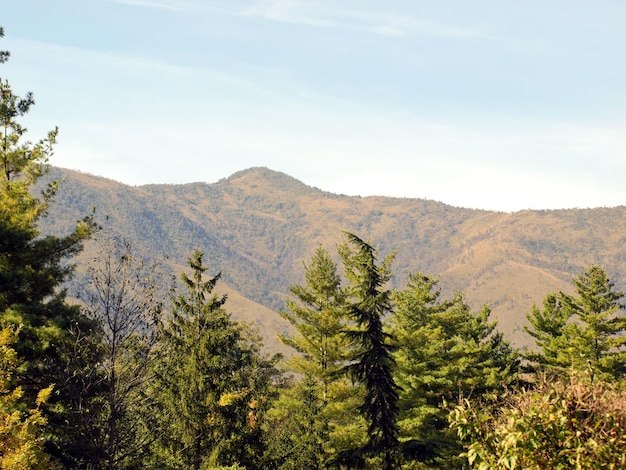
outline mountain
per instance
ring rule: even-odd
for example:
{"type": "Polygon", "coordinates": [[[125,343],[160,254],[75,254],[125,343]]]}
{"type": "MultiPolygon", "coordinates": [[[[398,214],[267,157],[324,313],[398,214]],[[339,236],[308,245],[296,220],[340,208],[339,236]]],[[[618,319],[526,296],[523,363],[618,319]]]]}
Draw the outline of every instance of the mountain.
{"type": "MultiPolygon", "coordinates": [[[[253,168],[238,172],[213,184],[153,185],[134,187],[84,173],[52,167],[49,177],[64,182],[48,216],[41,225],[42,231],[62,234],[69,230],[76,221],[96,208],[96,219],[130,239],[137,254],[148,260],[161,262],[173,273],[183,270],[187,259],[195,247],[205,251],[205,259],[214,272],[222,271],[223,287],[231,299],[226,305],[235,318],[251,321],[258,325],[270,349],[279,349],[274,333],[288,331],[289,327],[276,312],[282,307],[290,285],[304,282],[303,262],[308,261],[317,247],[323,244],[332,254],[343,239],[342,231],[352,232],[376,246],[382,256],[397,250],[397,256],[392,266],[394,274],[393,285],[402,288],[409,273],[417,271],[441,277],[440,284],[447,296],[458,290],[465,292],[467,300],[475,308],[489,304],[502,332],[518,346],[528,345],[528,338],[522,328],[533,303],[541,304],[546,293],[557,290],[572,291],[571,278],[592,264],[601,264],[619,289],[624,288],[626,267],[626,207],[558,210],[531,210],[509,213],[460,208],[429,200],[385,197],[354,197],[329,193],[307,185],[285,174],[264,168],[253,168]]],[[[77,261],[82,267],[88,262],[90,251],[89,246],[77,261]]]]}

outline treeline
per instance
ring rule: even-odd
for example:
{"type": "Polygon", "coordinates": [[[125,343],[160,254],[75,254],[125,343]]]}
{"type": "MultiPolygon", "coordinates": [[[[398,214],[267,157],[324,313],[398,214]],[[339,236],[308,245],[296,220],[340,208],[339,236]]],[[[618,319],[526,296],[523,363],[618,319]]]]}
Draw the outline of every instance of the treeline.
{"type": "MultiPolygon", "coordinates": [[[[32,95],[17,96],[6,81],[0,81],[1,168],[0,231],[0,469],[286,469],[565,468],[625,468],[626,415],[623,379],[626,365],[624,300],[600,266],[592,266],[574,279],[575,294],[551,293],[528,313],[528,332],[537,342],[532,352],[515,350],[490,321],[488,306],[473,312],[461,293],[443,299],[437,278],[415,271],[403,289],[389,289],[394,253],[383,256],[368,242],[349,232],[337,249],[338,260],[322,245],[304,266],[305,282],[293,286],[282,315],[294,326],[294,334],[280,338],[296,352],[289,360],[261,354],[261,341],[250,326],[234,321],[226,309],[227,299],[213,292],[221,276],[210,273],[202,252],[195,250],[169,298],[161,298],[159,269],[134,256],[131,243],[96,225],[92,216],[84,217],[66,237],[41,234],[37,228],[59,187],[53,182],[38,195],[32,193],[53,151],[57,130],[35,144],[23,140],[26,130],[18,122],[34,103],[32,95]],[[63,287],[74,269],[70,261],[92,237],[99,248],[86,270],[88,282],[79,291],[80,304],[70,303],[63,287]]],[[[9,56],[0,52],[0,63],[9,56]]]]}

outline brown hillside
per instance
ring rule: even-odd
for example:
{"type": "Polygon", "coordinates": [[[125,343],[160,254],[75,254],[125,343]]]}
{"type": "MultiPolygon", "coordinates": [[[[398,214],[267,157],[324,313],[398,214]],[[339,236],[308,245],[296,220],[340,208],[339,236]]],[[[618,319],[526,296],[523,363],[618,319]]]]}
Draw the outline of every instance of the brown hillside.
{"type": "Polygon", "coordinates": [[[525,345],[528,339],[522,330],[526,312],[552,290],[570,290],[570,279],[593,262],[602,265],[620,288],[624,286],[623,274],[626,270],[626,207],[575,210],[529,211],[505,213],[457,208],[429,200],[376,197],[352,197],[328,193],[308,186],[286,175],[263,168],[254,168],[239,172],[214,184],[158,185],[131,187],[95,176],[54,168],[50,176],[65,181],[43,229],[61,233],[95,206],[101,224],[109,215],[107,223],[132,241],[140,255],[150,259],[167,258],[173,272],[181,266],[194,248],[201,248],[215,271],[222,270],[224,283],[231,291],[230,309],[260,325],[265,336],[273,339],[275,330],[284,330],[285,324],[275,312],[281,308],[290,284],[303,282],[302,265],[320,244],[333,251],[342,240],[342,231],[350,231],[371,242],[385,255],[396,250],[394,286],[403,286],[409,272],[418,270],[441,277],[441,285],[447,293],[460,289],[475,308],[485,303],[490,304],[503,332],[518,345],[525,345]]]}

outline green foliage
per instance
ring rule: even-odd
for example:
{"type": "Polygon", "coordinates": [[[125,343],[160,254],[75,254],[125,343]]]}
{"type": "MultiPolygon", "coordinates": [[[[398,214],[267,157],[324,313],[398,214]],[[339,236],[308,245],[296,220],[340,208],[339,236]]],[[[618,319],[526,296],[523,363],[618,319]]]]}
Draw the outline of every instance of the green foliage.
{"type": "Polygon", "coordinates": [[[383,329],[383,317],[392,310],[391,293],[385,286],[391,277],[389,267],[395,255],[389,255],[380,265],[376,265],[376,255],[373,247],[352,233],[346,233],[347,242],[339,247],[339,253],[342,259],[346,277],[350,284],[348,288],[349,302],[348,306],[350,315],[355,323],[355,328],[346,331],[347,337],[354,342],[356,349],[350,363],[346,368],[353,377],[364,385],[365,391],[364,403],[358,408],[366,420],[368,427],[368,442],[364,447],[343,453],[338,458],[339,462],[357,462],[366,457],[377,456],[381,459],[381,468],[391,469],[396,466],[398,439],[398,389],[393,376],[394,361],[389,336],[383,329]]]}
{"type": "Polygon", "coordinates": [[[32,186],[48,171],[46,164],[52,153],[52,146],[56,139],[57,131],[51,131],[47,138],[34,145],[29,142],[20,142],[26,131],[16,119],[26,114],[34,103],[33,95],[29,93],[23,99],[13,93],[8,81],[0,79],[0,131],[3,137],[0,141],[0,287],[0,311],[17,304],[37,303],[54,294],[55,288],[64,281],[72,271],[72,266],[61,261],[81,251],[83,239],[88,237],[93,226],[89,218],[78,224],[73,233],[64,237],[40,236],[36,223],[46,214],[50,201],[56,192],[57,184],[53,181],[42,193],[41,199],[31,195],[32,186]]]}
{"type": "Polygon", "coordinates": [[[622,387],[575,374],[568,380],[542,380],[534,389],[513,391],[481,406],[465,399],[450,415],[450,424],[468,445],[465,455],[471,467],[482,470],[493,469],[522,470],[566,469],[593,470],[600,468],[613,469],[624,468],[626,464],[624,449],[626,445],[626,436],[623,431],[626,425],[626,395],[622,387]]]}
{"type": "Polygon", "coordinates": [[[525,329],[536,341],[539,351],[527,354],[535,369],[542,368],[562,375],[570,372],[591,369],[606,378],[618,379],[622,377],[626,371],[626,318],[624,314],[622,300],[625,294],[614,290],[614,285],[601,267],[594,265],[574,278],[575,295],[557,294],[553,293],[546,295],[543,311],[535,307],[527,316],[531,326],[525,329]]]}
{"type": "Polygon", "coordinates": [[[390,264],[394,257],[393,252],[378,266],[375,249],[353,234],[346,234],[347,242],[338,248],[344,267],[348,287],[343,287],[328,253],[320,247],[305,269],[306,286],[291,287],[295,300],[288,300],[289,311],[282,314],[296,327],[297,334],[284,340],[300,353],[290,363],[303,379],[284,392],[272,413],[283,418],[273,422],[285,430],[277,434],[284,446],[276,445],[270,450],[283,456],[282,468],[321,468],[319,458],[306,458],[325,451],[333,465],[359,466],[368,465],[379,468],[421,468],[419,461],[445,469],[460,464],[456,456],[461,449],[458,439],[448,428],[444,401],[456,401],[469,396],[480,396],[514,383],[519,362],[517,355],[489,320],[490,310],[486,307],[474,314],[460,293],[451,300],[442,301],[436,280],[419,273],[410,275],[406,289],[393,292],[384,287],[391,277],[390,264]],[[339,371],[349,372],[360,387],[352,389],[363,397],[358,409],[367,428],[366,441],[356,436],[343,444],[331,431],[338,430],[346,437],[352,429],[360,427],[359,421],[347,421],[345,427],[333,427],[338,416],[331,411],[338,401],[330,391],[345,383],[339,371]],[[334,344],[344,355],[327,356],[325,344],[334,344]],[[332,449],[320,443],[320,437],[334,443],[332,449]]]}
{"type": "Polygon", "coordinates": [[[399,423],[402,440],[443,444],[438,451],[440,455],[433,464],[445,468],[453,468],[460,445],[454,435],[449,432],[444,402],[457,402],[467,397],[479,397],[511,384],[515,381],[519,361],[517,355],[499,332],[495,332],[495,322],[489,322],[490,310],[486,307],[474,314],[461,294],[457,294],[450,300],[441,300],[437,280],[418,272],[410,275],[407,287],[394,293],[396,308],[394,315],[390,319],[390,329],[398,347],[395,357],[397,365],[395,376],[400,389],[400,416],[399,423]]]}
{"type": "Polygon", "coordinates": [[[319,383],[312,376],[305,376],[302,380],[283,390],[280,399],[276,401],[269,413],[267,424],[269,440],[266,460],[271,463],[271,467],[283,470],[320,470],[325,468],[326,453],[323,444],[329,440],[329,428],[328,419],[324,414],[325,404],[320,397],[320,390],[319,383]]]}
{"type": "Polygon", "coordinates": [[[207,269],[203,264],[203,253],[196,250],[188,262],[194,273],[190,279],[184,272],[181,278],[187,291],[174,296],[171,317],[163,328],[158,354],[161,360],[156,364],[154,388],[161,413],[159,417],[162,428],[158,430],[155,445],[155,464],[161,468],[183,468],[198,469],[212,466],[240,464],[249,469],[260,468],[263,449],[261,425],[269,397],[271,380],[275,372],[273,361],[265,359],[260,355],[258,341],[245,326],[235,323],[223,308],[226,298],[211,294],[219,278],[219,274],[204,281],[203,275],[207,269]]]}
{"type": "Polygon", "coordinates": [[[303,379],[283,389],[280,399],[274,404],[268,424],[271,431],[270,453],[278,469],[316,469],[325,468],[325,462],[340,451],[362,444],[364,436],[360,429],[356,411],[362,388],[351,383],[340,372],[349,358],[350,346],[344,332],[349,322],[345,293],[335,264],[326,250],[319,246],[309,264],[304,264],[306,285],[289,287],[292,297],[286,301],[287,310],[281,312],[282,317],[289,321],[296,331],[292,336],[281,335],[281,341],[295,349],[297,353],[287,362],[288,368],[303,379]]]}
{"type": "MultiPolygon", "coordinates": [[[[83,439],[76,427],[73,396],[77,385],[84,377],[85,368],[75,360],[75,338],[70,331],[73,327],[86,333],[94,326],[81,315],[78,308],[67,305],[62,285],[72,273],[73,265],[67,261],[82,249],[82,242],[89,237],[94,227],[92,220],[88,217],[77,224],[70,234],[60,237],[40,234],[37,226],[47,212],[58,185],[54,182],[49,183],[38,198],[32,194],[34,186],[47,171],[47,163],[57,136],[57,129],[51,131],[46,138],[35,144],[25,140],[26,130],[17,120],[27,114],[35,101],[29,92],[23,97],[15,95],[7,80],[0,79],[0,209],[0,323],[20,330],[14,347],[23,362],[14,382],[21,387],[24,402],[31,408],[37,407],[39,391],[55,383],[54,391],[49,400],[39,406],[47,419],[47,426],[55,429],[53,436],[46,444],[46,448],[63,459],[72,459],[67,453],[74,443],[83,439]]],[[[5,61],[9,54],[2,54],[0,62],[5,61]]]]}
{"type": "Polygon", "coordinates": [[[336,379],[337,373],[347,358],[347,342],[342,333],[348,321],[345,305],[346,295],[341,286],[341,281],[335,264],[326,250],[319,246],[309,265],[304,265],[306,286],[291,286],[290,291],[293,297],[286,301],[287,310],[281,311],[281,316],[290,322],[296,330],[296,335],[292,337],[281,335],[281,341],[292,347],[300,354],[293,357],[290,362],[291,367],[295,372],[316,377],[323,386],[325,395],[329,384],[336,379]]]}

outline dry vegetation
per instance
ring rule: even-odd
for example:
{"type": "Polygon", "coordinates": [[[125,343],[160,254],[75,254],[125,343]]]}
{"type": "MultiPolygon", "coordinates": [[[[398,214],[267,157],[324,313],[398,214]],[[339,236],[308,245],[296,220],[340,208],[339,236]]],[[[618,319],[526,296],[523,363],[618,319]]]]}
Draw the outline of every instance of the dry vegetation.
{"type": "MultiPolygon", "coordinates": [[[[174,273],[196,247],[206,252],[208,263],[217,271],[222,270],[224,280],[231,292],[233,314],[259,324],[265,337],[274,338],[274,329],[284,325],[274,312],[281,308],[290,284],[302,282],[302,262],[310,258],[317,246],[323,245],[333,252],[345,229],[371,242],[385,255],[394,250],[399,252],[393,265],[395,286],[403,286],[409,272],[421,271],[440,278],[444,291],[465,290],[469,302],[476,308],[485,303],[490,304],[503,332],[518,346],[529,343],[521,327],[533,303],[540,303],[547,292],[557,290],[570,291],[570,278],[593,263],[603,265],[619,289],[624,287],[626,267],[626,207],[504,213],[457,208],[429,200],[376,197],[361,198],[331,194],[308,186],[286,175],[263,168],[245,170],[213,184],[161,185],[130,187],[100,177],[54,168],[51,176],[65,180],[44,229],[62,232],[95,206],[99,221],[113,226],[132,241],[140,255],[163,261],[174,273]],[[239,302],[239,294],[252,302],[239,302]]],[[[89,260],[88,249],[78,262],[89,260]]]]}

